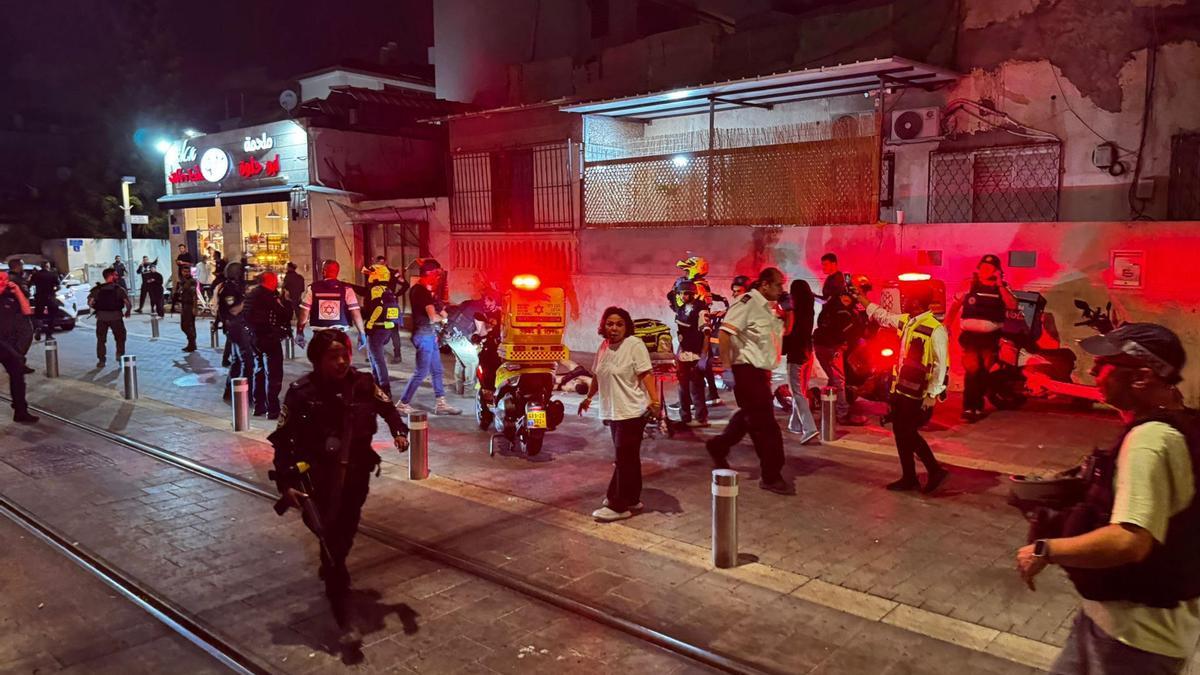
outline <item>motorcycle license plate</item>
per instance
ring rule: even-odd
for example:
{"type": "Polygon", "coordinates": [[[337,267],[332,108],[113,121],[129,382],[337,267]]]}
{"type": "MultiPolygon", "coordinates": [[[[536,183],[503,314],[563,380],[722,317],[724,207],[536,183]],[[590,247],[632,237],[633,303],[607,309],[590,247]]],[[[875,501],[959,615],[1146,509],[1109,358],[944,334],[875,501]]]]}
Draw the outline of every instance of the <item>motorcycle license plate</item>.
{"type": "Polygon", "coordinates": [[[542,429],[547,428],[546,411],[530,411],[526,413],[527,428],[534,429],[542,429]]]}

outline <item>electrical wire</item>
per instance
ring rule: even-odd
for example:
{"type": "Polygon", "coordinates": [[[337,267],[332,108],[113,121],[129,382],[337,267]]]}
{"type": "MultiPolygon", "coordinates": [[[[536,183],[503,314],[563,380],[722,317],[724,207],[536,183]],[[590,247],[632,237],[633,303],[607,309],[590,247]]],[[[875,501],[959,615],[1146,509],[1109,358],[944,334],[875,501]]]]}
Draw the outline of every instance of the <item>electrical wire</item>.
{"type": "Polygon", "coordinates": [[[1157,32],[1155,28],[1156,43],[1147,47],[1146,84],[1139,144],[1133,174],[1128,193],[1128,200],[1134,220],[1151,220],[1152,218],[1146,215],[1145,210],[1148,199],[1140,199],[1135,195],[1141,175],[1145,145],[1153,106],[1153,96],[1156,73],[1158,44],[1157,43],[1157,32]]]}
{"type": "Polygon", "coordinates": [[[1035,128],[1022,123],[1013,118],[1008,114],[976,101],[961,98],[950,101],[947,105],[946,110],[947,116],[953,114],[959,110],[991,126],[1014,135],[1043,140],[1053,140],[1061,143],[1061,138],[1051,132],[1035,128]],[[963,108],[966,105],[970,105],[981,111],[999,116],[1018,129],[1015,129],[1002,125],[963,108]]]}
{"type": "Polygon", "coordinates": [[[1112,145],[1116,148],[1130,154],[1137,154],[1133,150],[1126,148],[1107,138],[1094,129],[1081,115],[1075,111],[1070,102],[1061,83],[1059,76],[1053,63],[1048,62],[1052,74],[1065,106],[1070,113],[1094,135],[1101,140],[1112,145]]]}

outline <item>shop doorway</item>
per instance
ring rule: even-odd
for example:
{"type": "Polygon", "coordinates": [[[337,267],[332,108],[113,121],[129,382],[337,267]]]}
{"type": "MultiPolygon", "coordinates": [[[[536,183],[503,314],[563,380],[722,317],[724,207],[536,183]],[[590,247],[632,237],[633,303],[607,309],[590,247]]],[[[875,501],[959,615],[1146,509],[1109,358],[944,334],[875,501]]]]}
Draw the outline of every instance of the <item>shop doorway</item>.
{"type": "MultiPolygon", "coordinates": [[[[411,278],[414,273],[416,259],[429,256],[429,226],[427,222],[408,221],[399,223],[363,223],[361,229],[364,258],[364,265],[371,264],[379,256],[383,256],[390,268],[401,271],[406,279],[411,278]]],[[[407,316],[407,294],[400,301],[403,315],[407,316]]]]}

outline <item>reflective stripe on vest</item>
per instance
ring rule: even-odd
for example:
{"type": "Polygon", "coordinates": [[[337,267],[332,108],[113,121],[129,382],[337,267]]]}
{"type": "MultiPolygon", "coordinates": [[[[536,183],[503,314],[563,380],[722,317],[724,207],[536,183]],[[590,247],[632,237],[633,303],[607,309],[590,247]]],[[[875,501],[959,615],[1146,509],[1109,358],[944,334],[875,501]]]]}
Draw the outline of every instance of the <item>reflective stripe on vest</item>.
{"type": "MultiPolygon", "coordinates": [[[[901,340],[900,350],[897,361],[893,369],[893,381],[891,391],[912,398],[919,398],[910,393],[903,391],[898,391],[897,386],[900,379],[901,370],[904,365],[908,355],[911,342],[915,337],[923,341],[920,365],[926,372],[926,377],[932,368],[935,354],[932,341],[932,334],[941,324],[931,312],[926,313],[910,319],[906,314],[904,327],[900,330],[901,340]]],[[[924,386],[928,388],[928,381],[924,386]]]]}

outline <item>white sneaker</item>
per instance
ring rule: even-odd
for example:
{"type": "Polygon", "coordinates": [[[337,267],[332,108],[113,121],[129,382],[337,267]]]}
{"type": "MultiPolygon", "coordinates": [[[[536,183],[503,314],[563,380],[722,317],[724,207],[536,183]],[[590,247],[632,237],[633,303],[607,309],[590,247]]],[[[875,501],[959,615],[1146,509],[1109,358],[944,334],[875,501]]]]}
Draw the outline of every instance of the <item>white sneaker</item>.
{"type": "Polygon", "coordinates": [[[396,403],[397,410],[403,415],[407,415],[411,414],[414,410],[412,406],[406,403],[400,401],[396,403]]]}
{"type": "Polygon", "coordinates": [[[436,400],[436,405],[433,412],[437,415],[458,415],[462,414],[462,410],[451,406],[444,397],[438,397],[436,400]]]}
{"type": "Polygon", "coordinates": [[[612,522],[630,518],[634,515],[631,511],[618,512],[611,509],[606,506],[596,510],[592,514],[593,518],[600,522],[612,522]]]}
{"type": "MultiPolygon", "coordinates": [[[[631,511],[640,512],[644,510],[644,503],[640,501],[628,508],[631,511]]],[[[602,503],[602,506],[607,507],[609,506],[609,502],[607,498],[605,498],[602,503]]]]}

